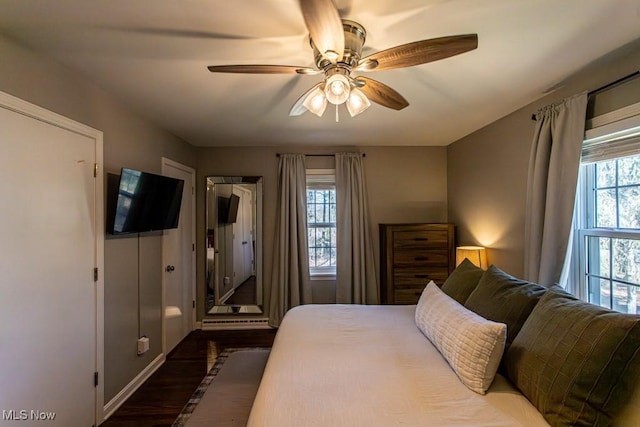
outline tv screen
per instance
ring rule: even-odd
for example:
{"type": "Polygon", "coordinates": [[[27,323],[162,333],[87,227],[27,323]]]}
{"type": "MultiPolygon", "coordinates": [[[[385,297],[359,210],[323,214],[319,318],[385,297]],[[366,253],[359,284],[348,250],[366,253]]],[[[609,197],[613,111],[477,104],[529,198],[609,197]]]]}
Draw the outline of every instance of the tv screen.
{"type": "Polygon", "coordinates": [[[134,233],[169,229],[178,227],[179,216],[181,204],[184,181],[169,177],[123,168],[121,172],[117,189],[117,197],[113,211],[113,219],[108,230],[111,234],[134,233]]]}
{"type": "Polygon", "coordinates": [[[240,199],[237,195],[233,194],[232,194],[229,199],[229,204],[228,206],[226,222],[229,223],[235,223],[237,219],[238,208],[240,199]]]}

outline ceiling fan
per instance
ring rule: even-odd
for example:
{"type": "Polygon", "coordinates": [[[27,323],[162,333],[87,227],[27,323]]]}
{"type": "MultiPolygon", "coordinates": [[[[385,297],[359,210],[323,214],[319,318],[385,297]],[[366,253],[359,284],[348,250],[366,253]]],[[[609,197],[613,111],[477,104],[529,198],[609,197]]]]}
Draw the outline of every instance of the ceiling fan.
{"type": "Polygon", "coordinates": [[[373,102],[392,109],[401,110],[409,105],[406,99],[392,88],[378,81],[362,76],[351,76],[352,72],[368,72],[408,67],[435,61],[457,55],[477,48],[478,42],[477,34],[468,34],[449,36],[413,42],[387,49],[362,58],[361,54],[366,35],[365,29],[359,24],[353,21],[340,19],[338,10],[332,0],[298,0],[310,38],[310,42],[314,55],[316,68],[287,65],[220,65],[207,67],[211,72],[224,73],[270,74],[293,73],[308,75],[325,74],[324,81],[317,84],[300,97],[290,110],[290,116],[298,116],[308,111],[322,117],[328,103],[336,105],[336,120],[338,120],[338,105],[345,104],[352,117],[364,112],[373,102]]]}

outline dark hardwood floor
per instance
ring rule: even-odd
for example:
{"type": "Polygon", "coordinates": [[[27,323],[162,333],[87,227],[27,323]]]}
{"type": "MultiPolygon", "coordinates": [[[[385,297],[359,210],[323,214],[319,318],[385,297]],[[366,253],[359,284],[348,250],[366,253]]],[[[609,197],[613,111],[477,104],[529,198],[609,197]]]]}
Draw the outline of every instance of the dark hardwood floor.
{"type": "Polygon", "coordinates": [[[258,330],[214,331],[194,331],[189,335],[167,356],[167,360],[111,417],[100,425],[104,427],[169,427],[173,422],[213,364],[218,354],[227,348],[238,347],[271,347],[277,330],[258,330]]]}
{"type": "Polygon", "coordinates": [[[225,305],[252,305],[256,304],[256,276],[252,276],[244,282],[235,290],[233,294],[225,303],[225,305]]]}

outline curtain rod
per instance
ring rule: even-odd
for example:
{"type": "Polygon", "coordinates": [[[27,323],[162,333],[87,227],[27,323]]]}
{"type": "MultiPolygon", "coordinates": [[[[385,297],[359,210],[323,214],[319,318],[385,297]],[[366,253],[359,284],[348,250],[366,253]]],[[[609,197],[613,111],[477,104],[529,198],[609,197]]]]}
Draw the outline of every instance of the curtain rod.
{"type": "MultiPolygon", "coordinates": [[[[631,79],[639,75],[640,75],[640,71],[635,71],[635,72],[614,81],[606,84],[600,87],[588,92],[588,96],[594,95],[626,81],[631,79]]],[[[537,115],[532,113],[531,120],[536,120],[535,115],[537,115]]]]}
{"type": "MultiPolygon", "coordinates": [[[[304,156],[309,157],[330,157],[335,156],[336,153],[331,153],[329,154],[303,154],[304,156]]],[[[280,157],[281,155],[281,153],[276,153],[276,157],[280,157]]],[[[362,153],[362,157],[366,157],[366,153],[362,153]]]]}

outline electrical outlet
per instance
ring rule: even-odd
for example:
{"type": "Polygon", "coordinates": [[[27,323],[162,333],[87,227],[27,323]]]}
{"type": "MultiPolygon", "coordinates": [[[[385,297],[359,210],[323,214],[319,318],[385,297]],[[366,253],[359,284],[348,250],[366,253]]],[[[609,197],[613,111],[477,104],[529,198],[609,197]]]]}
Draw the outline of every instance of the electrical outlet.
{"type": "Polygon", "coordinates": [[[137,349],[138,355],[141,355],[145,353],[149,350],[149,338],[145,336],[139,338],[137,344],[137,349]]]}

